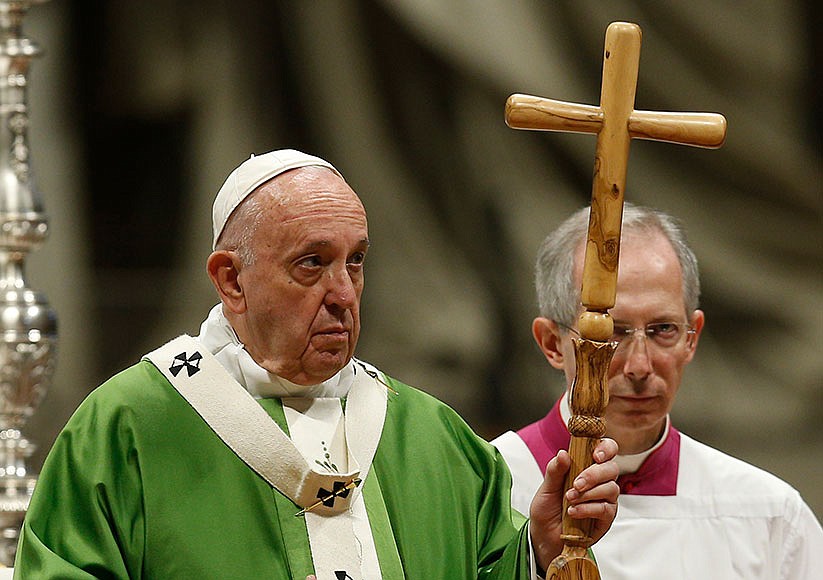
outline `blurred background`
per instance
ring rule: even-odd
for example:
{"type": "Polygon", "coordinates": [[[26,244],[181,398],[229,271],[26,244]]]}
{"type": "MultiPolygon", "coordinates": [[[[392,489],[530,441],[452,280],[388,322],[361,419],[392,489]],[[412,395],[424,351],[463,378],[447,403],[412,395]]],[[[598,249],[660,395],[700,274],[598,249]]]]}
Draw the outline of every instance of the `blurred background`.
{"type": "Polygon", "coordinates": [[[23,30],[46,51],[32,65],[29,84],[32,155],[36,179],[50,217],[50,239],[28,259],[28,284],[45,292],[60,318],[59,358],[53,384],[26,432],[39,446],[36,467],[71,413],[91,388],[180,332],[195,334],[216,297],[203,270],[210,247],[211,200],[229,172],[252,153],[293,146],[332,161],[361,196],[369,212],[371,241],[359,356],[450,403],[486,438],[543,417],[564,385],[531,341],[530,324],[536,313],[531,267],[541,239],[574,209],[589,204],[595,137],[513,130],[503,123],[506,96],[519,92],[597,105],[605,28],[615,19],[639,23],[644,34],[636,103],[638,109],[722,112],[729,121],[728,141],[718,152],[636,140],[632,145],[626,199],[672,212],[682,220],[701,263],[706,328],[675,405],[674,422],[692,436],[771,471],[797,487],[820,517],[823,512],[823,332],[821,46],[819,3],[771,0],[664,2],[577,0],[318,0],[311,1],[53,0],[31,9],[23,30]]]}

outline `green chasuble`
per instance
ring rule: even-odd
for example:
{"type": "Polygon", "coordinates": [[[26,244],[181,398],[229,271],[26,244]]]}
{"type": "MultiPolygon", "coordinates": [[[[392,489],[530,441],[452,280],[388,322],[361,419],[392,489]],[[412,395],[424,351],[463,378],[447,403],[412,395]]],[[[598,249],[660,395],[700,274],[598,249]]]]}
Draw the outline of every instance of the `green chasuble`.
{"type": "MultiPolygon", "coordinates": [[[[24,523],[15,566],[15,579],[51,579],[289,579],[304,580],[313,570],[304,518],[294,516],[300,509],[247,466],[218,437],[150,362],[143,361],[102,384],[83,402],[55,442],[44,465],[24,523]]],[[[475,434],[452,409],[427,394],[387,378],[396,395],[390,393],[384,429],[363,491],[384,579],[391,580],[529,579],[527,534],[524,518],[510,509],[510,473],[498,452],[475,434]]],[[[283,412],[278,399],[263,399],[260,403],[282,427],[283,412]]]]}

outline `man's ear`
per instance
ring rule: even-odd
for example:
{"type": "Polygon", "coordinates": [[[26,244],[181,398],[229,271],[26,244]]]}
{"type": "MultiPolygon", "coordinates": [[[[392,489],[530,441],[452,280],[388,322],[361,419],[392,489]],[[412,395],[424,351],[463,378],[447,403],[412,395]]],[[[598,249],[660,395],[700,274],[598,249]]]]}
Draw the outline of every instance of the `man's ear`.
{"type": "Polygon", "coordinates": [[[692,315],[690,323],[694,331],[688,346],[688,350],[686,362],[690,362],[694,357],[696,350],[698,341],[705,323],[705,313],[701,310],[695,310],[692,315]]]}
{"type": "Polygon", "coordinates": [[[242,268],[239,258],[235,252],[224,250],[216,250],[207,258],[207,272],[225,307],[230,311],[237,314],[242,314],[246,309],[246,301],[243,289],[238,277],[242,268]]]}
{"type": "Polygon", "coordinates": [[[560,329],[555,321],[542,317],[538,317],[533,320],[532,329],[533,335],[538,346],[552,367],[560,370],[564,370],[565,357],[561,343],[561,334],[560,329]]]}

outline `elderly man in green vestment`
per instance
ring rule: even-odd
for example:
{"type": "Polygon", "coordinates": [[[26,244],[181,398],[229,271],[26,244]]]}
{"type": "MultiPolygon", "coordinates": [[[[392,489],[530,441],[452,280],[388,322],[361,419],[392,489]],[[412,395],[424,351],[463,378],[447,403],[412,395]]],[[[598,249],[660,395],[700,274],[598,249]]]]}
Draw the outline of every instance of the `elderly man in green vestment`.
{"type": "MultiPolygon", "coordinates": [[[[359,306],[369,241],[365,210],[356,194],[329,162],[291,149],[251,157],[230,174],[213,203],[214,247],[206,268],[221,300],[204,320],[199,337],[179,336],[99,387],[83,402],[58,437],[43,467],[19,542],[14,578],[201,579],[317,578],[321,580],[535,578],[559,552],[564,477],[570,462],[564,451],[549,463],[544,484],[534,497],[528,521],[509,508],[510,473],[499,455],[443,403],[390,377],[353,356],[360,329],[359,306]]],[[[594,464],[582,473],[566,496],[570,517],[596,519],[595,539],[601,537],[616,516],[616,443],[605,439],[594,449],[594,464]]]]}

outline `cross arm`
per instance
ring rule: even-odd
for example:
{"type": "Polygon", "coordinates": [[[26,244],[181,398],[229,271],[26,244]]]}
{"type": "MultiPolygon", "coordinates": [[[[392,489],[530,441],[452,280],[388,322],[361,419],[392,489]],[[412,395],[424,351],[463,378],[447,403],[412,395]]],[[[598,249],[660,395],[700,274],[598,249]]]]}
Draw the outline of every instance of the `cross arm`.
{"type": "MultiPolygon", "coordinates": [[[[726,133],[726,118],[721,114],[699,112],[691,113],[632,110],[628,120],[628,131],[631,138],[651,140],[715,149],[723,145],[726,133]]],[[[507,100],[505,110],[506,123],[510,128],[597,134],[602,127],[604,115],[600,107],[574,103],[521,94],[513,94],[507,100]]]]}

